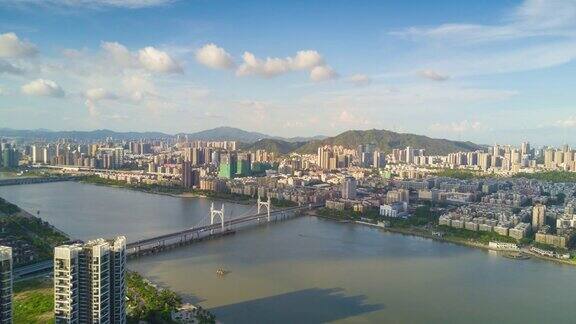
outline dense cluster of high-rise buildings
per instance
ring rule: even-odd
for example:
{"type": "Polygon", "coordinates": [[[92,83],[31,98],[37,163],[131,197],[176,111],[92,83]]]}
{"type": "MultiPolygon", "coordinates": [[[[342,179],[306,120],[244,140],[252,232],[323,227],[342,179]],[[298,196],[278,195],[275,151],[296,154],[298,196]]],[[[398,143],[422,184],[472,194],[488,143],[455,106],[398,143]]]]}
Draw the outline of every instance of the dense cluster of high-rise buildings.
{"type": "MultiPolygon", "coordinates": [[[[54,249],[54,308],[55,322],[65,324],[95,323],[122,324],[127,323],[126,310],[126,238],[121,236],[111,240],[99,239],[86,242],[59,246],[54,249]]],[[[13,307],[12,248],[0,246],[0,324],[11,324],[13,319],[13,307]]]]}
{"type": "Polygon", "coordinates": [[[67,245],[56,247],[54,251],[54,283],[55,313],[56,323],[126,323],[126,309],[125,305],[126,289],[126,238],[118,237],[112,240],[97,239],[81,244],[67,245]]]}

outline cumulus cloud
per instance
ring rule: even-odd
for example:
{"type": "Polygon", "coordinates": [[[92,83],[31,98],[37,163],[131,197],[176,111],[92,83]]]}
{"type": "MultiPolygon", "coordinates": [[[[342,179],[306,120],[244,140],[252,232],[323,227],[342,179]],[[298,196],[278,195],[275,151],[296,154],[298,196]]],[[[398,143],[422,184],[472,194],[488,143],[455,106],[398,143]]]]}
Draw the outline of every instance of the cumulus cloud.
{"type": "Polygon", "coordinates": [[[134,66],[135,62],[135,58],[125,46],[117,42],[103,42],[101,46],[105,52],[107,56],[111,59],[117,64],[124,67],[130,67],[134,66]]]}
{"type": "Polygon", "coordinates": [[[113,100],[118,99],[117,95],[103,88],[95,88],[91,89],[88,89],[84,94],[86,98],[93,101],[108,100],[113,100]]]}
{"type": "Polygon", "coordinates": [[[264,60],[259,59],[253,54],[249,52],[245,52],[242,57],[243,63],[236,72],[238,76],[253,75],[257,75],[262,76],[268,78],[287,72],[289,70],[288,66],[284,60],[279,58],[267,58],[264,60]]]}
{"type": "Polygon", "coordinates": [[[156,88],[153,81],[151,80],[150,75],[143,73],[137,73],[139,74],[128,75],[123,78],[122,83],[125,90],[129,93],[130,99],[136,102],[140,102],[146,98],[156,96],[156,88]]]}
{"type": "Polygon", "coordinates": [[[8,33],[0,34],[0,58],[17,58],[30,56],[35,55],[38,51],[35,45],[29,42],[22,40],[13,32],[8,33]]]}
{"type": "Polygon", "coordinates": [[[326,65],[321,65],[323,66],[317,66],[313,68],[310,72],[310,79],[315,82],[320,82],[330,80],[337,78],[337,74],[331,67],[326,65]]]}
{"type": "Polygon", "coordinates": [[[317,51],[313,50],[306,50],[302,51],[298,51],[294,58],[289,58],[287,59],[294,69],[308,70],[313,68],[317,66],[324,65],[325,63],[323,58],[317,51]]]}
{"type": "Polygon", "coordinates": [[[441,74],[433,70],[425,69],[427,70],[422,70],[418,72],[418,75],[423,78],[435,81],[445,81],[449,79],[449,76],[441,74]]]}
{"type": "Polygon", "coordinates": [[[234,67],[234,63],[231,55],[222,48],[212,43],[205,45],[196,51],[196,60],[200,63],[208,67],[215,69],[229,69],[234,67]]]}
{"type": "Polygon", "coordinates": [[[332,68],[325,64],[323,57],[317,51],[311,50],[299,51],[292,57],[280,58],[274,58],[268,57],[265,59],[260,59],[250,52],[245,52],[242,57],[243,62],[236,71],[237,76],[256,75],[263,77],[269,78],[283,74],[288,72],[301,70],[310,72],[310,76],[311,80],[316,82],[323,81],[335,78],[337,74],[332,68]]]}
{"type": "Polygon", "coordinates": [[[147,69],[153,72],[164,73],[182,73],[182,67],[167,53],[150,46],[139,50],[138,54],[138,58],[141,64],[147,69]]]}
{"type": "Polygon", "coordinates": [[[349,79],[350,82],[357,86],[364,86],[369,85],[372,81],[370,77],[364,74],[353,74],[349,79]]]}
{"type": "Polygon", "coordinates": [[[118,65],[125,68],[142,68],[155,73],[182,73],[182,66],[166,52],[151,46],[146,47],[141,49],[135,53],[130,52],[126,46],[117,42],[103,42],[101,46],[108,58],[110,59],[118,65]]]}
{"type": "Polygon", "coordinates": [[[88,110],[89,115],[92,117],[100,117],[100,112],[97,106],[97,102],[104,100],[114,100],[119,99],[117,95],[103,88],[93,88],[88,90],[84,93],[84,97],[86,98],[85,102],[84,102],[88,110]]]}
{"type": "Polygon", "coordinates": [[[63,89],[55,82],[51,80],[41,79],[37,79],[22,86],[21,90],[24,94],[34,96],[60,97],[64,97],[65,93],[63,89]]]}

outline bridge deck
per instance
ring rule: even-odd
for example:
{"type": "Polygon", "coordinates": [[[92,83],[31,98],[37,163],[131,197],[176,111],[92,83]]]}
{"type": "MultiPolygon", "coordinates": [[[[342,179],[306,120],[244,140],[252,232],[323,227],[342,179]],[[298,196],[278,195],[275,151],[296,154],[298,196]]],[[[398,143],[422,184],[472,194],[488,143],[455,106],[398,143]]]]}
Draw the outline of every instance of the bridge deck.
{"type": "MultiPolygon", "coordinates": [[[[221,221],[215,224],[198,227],[161,235],[154,237],[133,242],[127,244],[127,249],[132,249],[156,243],[165,240],[174,239],[186,235],[190,235],[202,233],[207,231],[220,229],[222,226],[221,221]]],[[[224,227],[228,227],[232,225],[236,225],[267,217],[267,212],[262,212],[257,214],[249,215],[244,217],[236,218],[224,221],[224,227]]],[[[307,206],[303,206],[291,207],[270,212],[271,215],[318,207],[320,205],[309,205],[307,206]]]]}

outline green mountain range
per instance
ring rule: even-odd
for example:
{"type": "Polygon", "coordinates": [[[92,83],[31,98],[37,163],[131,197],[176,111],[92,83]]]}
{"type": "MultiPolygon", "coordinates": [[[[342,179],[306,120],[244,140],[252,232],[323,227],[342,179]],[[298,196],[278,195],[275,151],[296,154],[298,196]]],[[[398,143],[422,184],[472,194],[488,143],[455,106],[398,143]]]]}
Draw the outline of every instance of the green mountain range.
{"type": "Polygon", "coordinates": [[[403,149],[408,146],[418,149],[425,149],[428,154],[446,154],[461,151],[471,151],[482,149],[482,146],[471,142],[454,141],[445,139],[436,139],[421,135],[398,133],[386,130],[373,130],[355,130],[347,131],[336,136],[327,138],[320,140],[313,140],[305,142],[288,142],[276,139],[263,139],[245,147],[252,150],[261,149],[282,154],[293,152],[313,154],[317,152],[318,147],[326,145],[341,145],[348,148],[355,148],[361,144],[375,143],[378,149],[385,152],[389,152],[393,149],[403,149]]]}
{"type": "MultiPolygon", "coordinates": [[[[333,137],[318,136],[314,137],[304,137],[282,138],[254,132],[250,132],[230,127],[220,127],[186,135],[192,140],[233,140],[239,142],[239,147],[246,150],[253,150],[262,149],[279,154],[286,154],[291,152],[304,153],[316,153],[319,146],[328,145],[341,145],[348,148],[355,148],[361,144],[375,143],[380,151],[389,152],[393,149],[402,149],[408,146],[418,149],[425,149],[428,154],[445,154],[460,151],[470,151],[482,149],[482,146],[471,142],[454,141],[445,139],[436,139],[421,135],[398,133],[386,130],[350,130],[333,137]]],[[[54,140],[60,138],[72,138],[82,140],[98,140],[110,137],[116,139],[165,139],[176,136],[158,132],[116,132],[108,130],[80,131],[19,130],[0,128],[0,137],[22,138],[31,140],[35,139],[54,140]]]]}
{"type": "Polygon", "coordinates": [[[402,149],[408,146],[418,149],[425,149],[427,154],[446,154],[461,151],[471,151],[481,149],[483,146],[469,142],[465,142],[431,138],[426,136],[411,134],[398,133],[386,130],[378,130],[374,129],[362,131],[356,130],[347,131],[336,136],[327,138],[322,140],[311,141],[297,149],[298,153],[313,153],[317,152],[318,147],[325,145],[341,145],[348,148],[356,148],[359,144],[375,143],[378,149],[385,152],[389,152],[393,149],[402,149]]]}

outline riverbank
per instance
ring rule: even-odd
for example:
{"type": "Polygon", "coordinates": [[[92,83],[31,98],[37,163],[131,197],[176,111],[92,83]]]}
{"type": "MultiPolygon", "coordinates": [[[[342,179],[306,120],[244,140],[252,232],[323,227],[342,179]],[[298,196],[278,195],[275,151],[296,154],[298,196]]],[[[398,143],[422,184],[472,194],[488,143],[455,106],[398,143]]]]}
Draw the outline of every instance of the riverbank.
{"type": "Polygon", "coordinates": [[[42,219],[27,212],[16,205],[0,198],[0,226],[2,230],[0,234],[0,244],[12,247],[14,257],[13,262],[16,267],[51,259],[54,247],[68,242],[70,239],[68,235],[42,219]]]}
{"type": "MultiPolygon", "coordinates": [[[[314,214],[309,215],[340,223],[351,223],[356,225],[367,226],[391,233],[413,236],[424,238],[446,243],[450,243],[473,248],[481,249],[487,251],[492,251],[487,244],[468,240],[462,238],[448,237],[444,237],[432,234],[432,230],[426,230],[415,228],[403,228],[385,227],[374,224],[361,221],[356,221],[352,220],[346,221],[337,218],[324,215],[314,214]]],[[[521,252],[528,254],[532,257],[543,260],[565,265],[576,266],[576,260],[572,259],[566,260],[548,257],[531,251],[527,248],[522,248],[521,252]]]]}
{"type": "MultiPolygon", "coordinates": [[[[167,288],[162,288],[144,277],[138,273],[130,270],[127,274],[127,294],[128,302],[127,306],[128,318],[128,323],[139,323],[144,320],[150,323],[167,324],[179,322],[172,319],[172,314],[182,310],[183,306],[182,298],[175,292],[167,288]]],[[[190,313],[195,319],[197,323],[212,324],[216,324],[215,315],[199,306],[194,306],[190,313]]]]}
{"type": "MultiPolygon", "coordinates": [[[[251,205],[257,202],[256,198],[246,195],[233,193],[219,192],[195,189],[187,189],[180,187],[169,187],[158,185],[131,184],[118,180],[105,179],[97,176],[89,176],[78,181],[81,183],[85,183],[110,187],[128,189],[147,193],[163,195],[179,198],[201,198],[210,199],[244,205],[251,205]]],[[[272,206],[279,208],[296,206],[297,203],[287,200],[283,200],[271,199],[272,206]]]]}

